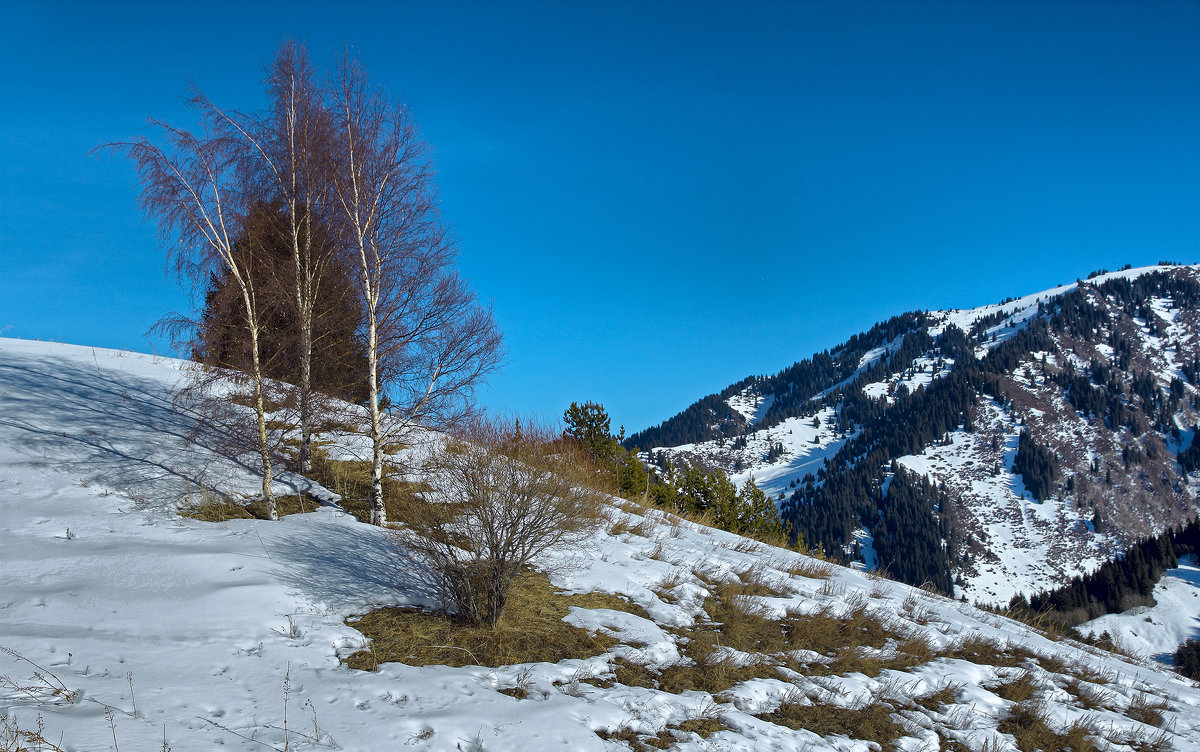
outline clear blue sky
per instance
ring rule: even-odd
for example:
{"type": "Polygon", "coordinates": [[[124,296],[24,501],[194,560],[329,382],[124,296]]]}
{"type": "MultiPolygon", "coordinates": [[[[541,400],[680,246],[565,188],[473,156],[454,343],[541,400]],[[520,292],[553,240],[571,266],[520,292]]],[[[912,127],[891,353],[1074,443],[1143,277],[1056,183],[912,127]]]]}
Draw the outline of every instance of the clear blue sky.
{"type": "Polygon", "coordinates": [[[88,156],[92,146],[141,133],[147,116],[186,124],[181,94],[192,81],[218,102],[245,110],[263,106],[262,67],[285,36],[304,40],[318,66],[329,67],[347,43],[357,48],[373,77],[407,102],[436,151],[444,213],[461,241],[460,269],[493,305],[507,338],[508,363],[482,396],[494,408],[556,418],[571,400],[600,400],[631,431],[661,421],[700,397],[751,373],[771,373],[904,310],[975,306],[1069,281],[1100,267],[1200,258],[1200,2],[1151,2],[681,2],[379,3],[372,9],[320,3],[18,2],[7,4],[0,36],[0,330],[4,335],[148,351],[147,329],[165,312],[190,308],[189,291],[166,277],[154,229],[141,218],[133,169],[118,158],[88,156]]]}

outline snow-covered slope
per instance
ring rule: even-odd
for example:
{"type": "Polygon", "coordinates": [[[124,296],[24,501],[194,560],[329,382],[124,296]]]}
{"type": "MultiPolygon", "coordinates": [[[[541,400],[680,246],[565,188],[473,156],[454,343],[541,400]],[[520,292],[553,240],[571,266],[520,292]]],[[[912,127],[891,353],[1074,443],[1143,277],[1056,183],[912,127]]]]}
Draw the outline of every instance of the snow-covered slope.
{"type": "MultiPolygon", "coordinates": [[[[208,523],[177,516],[175,506],[209,487],[227,494],[254,491],[258,483],[249,467],[188,440],[195,421],[170,403],[183,364],[151,356],[0,338],[0,677],[0,713],[25,730],[37,729],[39,715],[47,738],[70,750],[227,749],[605,750],[653,739],[683,750],[867,750],[871,746],[838,733],[789,728],[779,715],[804,707],[877,712],[897,727],[897,750],[1015,750],[1009,718],[1017,707],[1034,708],[1057,733],[1079,722],[1119,750],[1160,736],[1182,752],[1200,749],[1200,690],[1163,669],[1044,637],[1015,622],[934,595],[635,507],[609,510],[613,534],[598,537],[588,552],[564,552],[575,564],[554,577],[558,588],[622,593],[646,613],[573,608],[570,622],[616,636],[618,645],[589,659],[492,668],[383,664],[376,673],[350,669],[339,660],[367,643],[344,619],[379,605],[424,602],[386,533],[356,521],[333,504],[274,523],[254,520],[208,523]],[[833,620],[850,649],[833,656],[800,649],[721,691],[667,691],[624,681],[614,671],[622,659],[659,671],[688,661],[690,628],[720,629],[704,608],[723,583],[758,583],[731,603],[758,619],[833,620]],[[877,647],[852,648],[867,628],[886,630],[877,647]],[[1033,687],[1037,701],[1005,698],[1022,681],[1033,687]],[[530,690],[525,700],[498,691],[519,684],[530,690]],[[1086,686],[1104,696],[1097,706],[1081,698],[1086,686]],[[1136,711],[1148,704],[1158,709],[1158,721],[1136,711]],[[872,670],[869,663],[913,656],[872,670]]],[[[764,658],[716,646],[730,670],[764,658]]]]}
{"type": "Polygon", "coordinates": [[[1165,572],[1153,591],[1152,596],[1156,605],[1139,607],[1124,613],[1106,615],[1080,625],[1079,631],[1098,638],[1105,633],[1126,651],[1170,664],[1175,649],[1191,638],[1200,638],[1200,566],[1193,555],[1182,560],[1179,567],[1165,572]]]}
{"type": "MultiPolygon", "coordinates": [[[[1188,446],[1200,413],[1200,309],[1196,297],[1200,266],[1153,266],[1108,273],[995,304],[970,309],[904,314],[771,377],[748,379],[721,393],[728,407],[745,421],[710,426],[727,432],[717,438],[652,449],[647,455],[722,467],[740,483],[751,477],[792,512],[791,522],[809,539],[854,555],[853,541],[867,539],[887,513],[885,467],[876,468],[873,483],[858,482],[856,495],[813,515],[811,504],[828,502],[820,493],[824,472],[845,473],[875,445],[853,442],[869,422],[894,446],[940,412],[961,411],[957,426],[883,458],[931,480],[948,493],[953,507],[937,510],[954,533],[947,541],[956,595],[988,603],[1007,603],[1012,596],[1052,589],[1119,553],[1132,541],[1180,523],[1196,512],[1200,481],[1183,473],[1175,455],[1188,446]],[[1014,468],[1018,435],[1025,430],[1057,460],[1050,495],[1038,502],[1014,468]],[[906,412],[893,410],[905,395],[919,394],[968,368],[973,375],[965,410],[954,400],[930,401],[906,412]],[[1080,394],[1092,389],[1117,406],[1100,415],[1081,407],[1080,394]],[[830,530],[828,520],[853,517],[847,506],[857,506],[858,530],[830,530]]],[[[677,435],[689,421],[680,420],[674,431],[655,429],[646,435],[677,435]]]]}
{"type": "MultiPolygon", "coordinates": [[[[804,432],[796,439],[783,439],[795,435],[800,423],[812,422],[810,418],[795,422],[791,418],[769,427],[763,423],[774,396],[760,393],[760,387],[753,382],[726,398],[727,404],[748,423],[746,447],[733,447],[730,438],[651,448],[647,451],[705,462],[733,470],[740,482],[753,475],[762,487],[775,491],[783,490],[790,480],[799,480],[809,472],[815,472],[832,452],[814,452],[811,443],[836,450],[839,446],[830,418],[834,411],[818,404],[819,400],[835,390],[853,385],[865,370],[894,354],[904,339],[902,334],[860,356],[857,369],[848,378],[812,396],[813,414],[822,418],[826,429],[822,431],[804,432]],[[765,459],[770,445],[782,440],[786,449],[783,456],[773,461],[765,459]]],[[[981,357],[1021,329],[1038,313],[1039,305],[1079,288],[1080,283],[1073,282],[1004,302],[965,309],[926,312],[926,330],[931,337],[940,336],[950,325],[968,334],[981,322],[999,317],[999,321],[983,330],[986,340],[977,349],[976,356],[981,357]]],[[[856,385],[872,397],[893,401],[897,390],[901,386],[910,391],[927,386],[935,379],[952,371],[953,361],[923,354],[909,362],[895,365],[884,380],[856,385]]],[[[1150,273],[1200,268],[1156,265],[1094,275],[1083,284],[1094,286],[1113,279],[1131,280],[1150,273]]],[[[1161,301],[1155,310],[1175,320],[1168,301],[1161,301]]],[[[1161,375],[1167,382],[1176,372],[1173,361],[1161,375]]]]}

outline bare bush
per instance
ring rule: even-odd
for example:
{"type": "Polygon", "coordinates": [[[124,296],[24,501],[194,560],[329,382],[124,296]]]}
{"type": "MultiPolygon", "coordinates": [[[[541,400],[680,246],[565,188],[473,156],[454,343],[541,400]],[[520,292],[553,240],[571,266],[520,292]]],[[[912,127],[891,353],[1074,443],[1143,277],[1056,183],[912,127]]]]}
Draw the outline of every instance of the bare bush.
{"type": "Polygon", "coordinates": [[[501,616],[513,581],[527,572],[551,550],[581,544],[602,524],[604,496],[584,485],[590,474],[590,465],[576,444],[557,440],[552,430],[503,421],[477,422],[448,439],[432,455],[427,473],[430,490],[415,494],[403,503],[403,544],[428,566],[448,602],[454,605],[459,616],[475,624],[495,625],[501,616]]]}

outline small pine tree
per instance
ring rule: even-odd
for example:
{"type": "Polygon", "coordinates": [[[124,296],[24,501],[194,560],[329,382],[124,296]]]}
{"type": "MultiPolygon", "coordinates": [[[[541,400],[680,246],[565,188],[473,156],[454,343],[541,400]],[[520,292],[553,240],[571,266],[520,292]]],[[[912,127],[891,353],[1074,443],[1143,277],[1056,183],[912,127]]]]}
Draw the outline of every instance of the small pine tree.
{"type": "Polygon", "coordinates": [[[613,436],[611,432],[611,420],[602,404],[589,401],[582,404],[574,402],[564,411],[563,420],[566,426],[564,436],[578,441],[591,456],[599,462],[606,463],[612,460],[619,450],[621,441],[625,438],[623,427],[619,436],[613,436]]]}

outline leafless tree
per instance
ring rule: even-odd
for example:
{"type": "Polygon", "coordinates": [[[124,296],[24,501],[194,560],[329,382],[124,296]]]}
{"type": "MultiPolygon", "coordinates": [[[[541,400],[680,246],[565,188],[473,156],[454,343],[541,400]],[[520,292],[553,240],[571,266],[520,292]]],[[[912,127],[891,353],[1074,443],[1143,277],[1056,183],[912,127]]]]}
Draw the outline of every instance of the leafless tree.
{"type": "Polygon", "coordinates": [[[384,446],[396,440],[415,424],[443,428],[470,411],[475,386],[497,366],[501,357],[501,337],[489,309],[480,304],[475,294],[454,270],[455,247],[440,216],[429,153],[409,112],[372,86],[358,62],[347,55],[330,85],[329,104],[335,129],[332,178],[334,190],[362,302],[368,358],[368,404],[372,450],[371,523],[387,524],[382,482],[384,446]],[[385,415],[380,402],[385,394],[391,404],[385,415]]]}
{"type": "Polygon", "coordinates": [[[199,135],[152,119],[151,123],[161,136],[161,145],[144,136],[130,142],[111,144],[107,146],[132,158],[142,183],[141,204],[147,215],[156,219],[169,255],[169,263],[178,275],[201,284],[215,271],[227,270],[238,286],[250,342],[253,397],[262,479],[262,493],[271,519],[278,519],[271,488],[272,479],[271,446],[266,424],[263,369],[260,360],[260,304],[252,273],[256,257],[251,234],[250,247],[239,253],[236,245],[241,237],[248,209],[244,193],[238,190],[238,167],[243,156],[241,143],[222,136],[211,117],[206,117],[206,128],[199,135]]]}
{"type": "Polygon", "coordinates": [[[301,438],[296,467],[302,474],[308,470],[317,395],[313,386],[314,319],[322,278],[336,251],[336,238],[329,236],[333,224],[325,221],[330,195],[331,122],[305,48],[290,40],[282,45],[267,72],[267,88],[271,103],[267,111],[248,115],[224,109],[198,94],[195,103],[219,125],[226,139],[242,143],[241,181],[245,187],[262,201],[276,202],[284,208],[283,239],[292,250],[292,275],[276,282],[288,290],[294,310],[299,345],[297,390],[301,438]]]}
{"type": "Polygon", "coordinates": [[[554,430],[502,420],[498,422],[474,422],[445,441],[443,446],[433,451],[423,476],[433,490],[409,497],[401,506],[402,529],[397,533],[403,546],[428,566],[444,593],[462,618],[477,624],[495,625],[503,612],[512,583],[553,550],[577,546],[586,541],[601,522],[605,496],[586,485],[593,473],[589,458],[577,442],[560,440],[554,430]]]}

